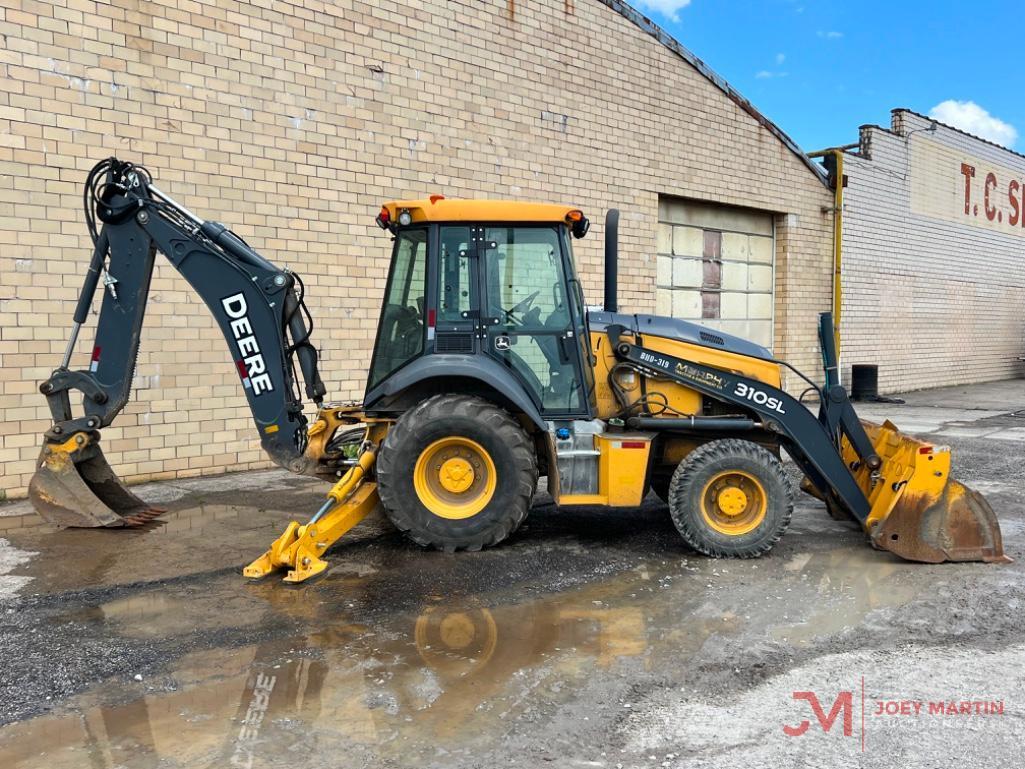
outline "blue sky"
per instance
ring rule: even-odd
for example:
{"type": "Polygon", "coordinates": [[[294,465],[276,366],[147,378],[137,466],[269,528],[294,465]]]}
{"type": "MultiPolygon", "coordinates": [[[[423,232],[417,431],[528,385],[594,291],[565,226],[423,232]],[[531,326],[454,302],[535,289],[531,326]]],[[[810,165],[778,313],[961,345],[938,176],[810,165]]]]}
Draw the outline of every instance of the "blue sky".
{"type": "Polygon", "coordinates": [[[903,106],[934,117],[1018,150],[1025,151],[1025,45],[1021,44],[1025,4],[1009,0],[964,2],[912,0],[841,2],[829,0],[628,0],[730,82],[807,151],[858,141],[858,125],[872,123],[888,126],[890,109],[903,106]]]}

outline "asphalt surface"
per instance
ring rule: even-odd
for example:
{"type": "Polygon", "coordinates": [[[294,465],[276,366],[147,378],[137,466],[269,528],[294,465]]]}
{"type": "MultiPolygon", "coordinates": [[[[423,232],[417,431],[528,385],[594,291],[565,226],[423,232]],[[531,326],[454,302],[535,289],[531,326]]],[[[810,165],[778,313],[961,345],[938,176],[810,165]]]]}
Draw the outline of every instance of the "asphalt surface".
{"type": "Polygon", "coordinates": [[[330,552],[331,570],[313,583],[293,588],[274,580],[244,583],[239,568],[266,548],[289,518],[316,510],[324,490],[319,484],[273,471],[147,486],[140,494],[171,508],[158,524],[139,531],[51,531],[34,523],[23,502],[0,510],[8,529],[0,546],[0,756],[2,767],[259,767],[297,763],[322,767],[526,767],[547,766],[644,767],[881,766],[1018,765],[1025,732],[1025,624],[1021,620],[1025,564],[1025,421],[1009,413],[1025,406],[1025,381],[908,395],[908,404],[863,406],[858,411],[952,446],[956,477],[985,494],[998,514],[1011,564],[909,564],[866,546],[860,531],[829,518],[820,502],[799,494],[792,527],[770,555],[754,561],[713,561],[688,552],[655,497],[637,511],[555,509],[542,492],[524,527],[498,549],[453,555],[424,551],[407,543],[381,518],[365,521],[330,552]],[[826,722],[837,702],[836,718],[826,733],[807,699],[794,693],[813,692],[826,722]]]}

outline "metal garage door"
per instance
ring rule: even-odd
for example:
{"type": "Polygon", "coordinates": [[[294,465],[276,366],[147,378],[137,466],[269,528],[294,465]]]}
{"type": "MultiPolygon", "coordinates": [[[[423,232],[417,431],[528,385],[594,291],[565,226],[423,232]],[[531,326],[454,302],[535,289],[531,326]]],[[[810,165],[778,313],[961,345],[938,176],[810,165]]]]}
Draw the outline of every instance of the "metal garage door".
{"type": "Polygon", "coordinates": [[[770,348],[773,340],[774,282],[774,257],[773,214],[761,211],[660,196],[656,292],[657,313],[696,322],[744,337],[770,348]]]}

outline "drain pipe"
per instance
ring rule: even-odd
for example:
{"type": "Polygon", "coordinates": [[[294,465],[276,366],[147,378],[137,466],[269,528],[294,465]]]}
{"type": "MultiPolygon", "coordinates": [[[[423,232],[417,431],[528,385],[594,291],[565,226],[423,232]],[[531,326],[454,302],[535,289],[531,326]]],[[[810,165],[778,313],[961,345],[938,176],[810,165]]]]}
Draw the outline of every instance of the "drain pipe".
{"type": "MultiPolygon", "coordinates": [[[[840,359],[841,345],[840,330],[842,306],[842,251],[844,188],[845,184],[844,169],[844,152],[856,148],[860,145],[855,143],[808,154],[809,158],[831,158],[831,174],[833,179],[834,201],[832,210],[834,231],[833,241],[832,311],[834,322],[834,340],[837,359],[840,359]]],[[[840,370],[838,365],[837,374],[837,384],[840,378],[840,370]]]]}
{"type": "Polygon", "coordinates": [[[604,311],[612,313],[617,312],[618,306],[618,235],[619,209],[609,209],[605,220],[604,283],[604,311]]]}

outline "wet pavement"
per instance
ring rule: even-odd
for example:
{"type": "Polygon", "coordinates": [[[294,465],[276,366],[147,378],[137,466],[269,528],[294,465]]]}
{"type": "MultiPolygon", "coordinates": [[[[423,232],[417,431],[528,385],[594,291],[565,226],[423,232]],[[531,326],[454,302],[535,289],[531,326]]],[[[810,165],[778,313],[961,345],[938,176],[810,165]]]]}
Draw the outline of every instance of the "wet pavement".
{"type": "Polygon", "coordinates": [[[272,471],[147,486],[140,494],[171,509],[159,522],[138,531],[52,531],[28,518],[23,504],[1,509],[0,576],[0,767],[266,767],[292,762],[327,767],[645,766],[937,766],[956,754],[963,763],[1016,765],[1025,730],[1025,625],[1021,620],[1025,554],[1024,421],[1009,414],[1025,404],[1025,381],[988,389],[917,394],[904,406],[864,405],[863,415],[890,418],[953,448],[956,476],[986,494],[999,515],[1012,565],[913,565],[867,547],[857,529],[830,519],[820,503],[802,495],[788,534],[767,557],[754,561],[713,561],[688,552],[655,497],[637,511],[555,509],[541,492],[524,527],[499,549],[452,555],[423,551],[403,541],[380,517],[365,521],[329,553],[330,572],[305,586],[243,582],[239,568],[263,550],[291,517],[315,510],[325,489],[318,483],[272,471]],[[815,691],[825,715],[850,692],[850,734],[841,708],[828,734],[796,692],[815,691]],[[919,715],[886,712],[890,702],[921,702],[919,715]],[[955,715],[928,713],[935,702],[955,703],[955,715]],[[783,732],[804,720],[811,724],[800,737],[783,732]],[[963,702],[996,704],[960,714],[963,702]]]}

